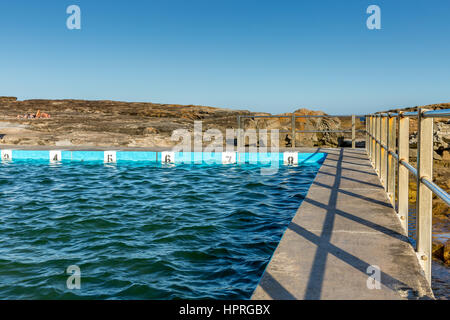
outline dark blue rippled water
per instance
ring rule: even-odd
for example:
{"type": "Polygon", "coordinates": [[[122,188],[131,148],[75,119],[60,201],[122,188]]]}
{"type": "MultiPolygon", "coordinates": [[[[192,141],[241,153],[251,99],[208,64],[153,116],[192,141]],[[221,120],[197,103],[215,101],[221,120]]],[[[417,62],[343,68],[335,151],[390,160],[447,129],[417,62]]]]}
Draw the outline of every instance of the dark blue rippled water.
{"type": "Polygon", "coordinates": [[[260,175],[260,166],[252,165],[180,165],[169,167],[131,163],[112,165],[94,164],[51,164],[31,162],[0,164],[0,299],[7,299],[208,299],[245,299],[250,297],[286,227],[298,208],[320,166],[281,167],[276,175],[260,175]],[[69,290],[66,285],[67,276],[66,269],[69,265],[78,265],[81,270],[81,290],[69,290]]]}

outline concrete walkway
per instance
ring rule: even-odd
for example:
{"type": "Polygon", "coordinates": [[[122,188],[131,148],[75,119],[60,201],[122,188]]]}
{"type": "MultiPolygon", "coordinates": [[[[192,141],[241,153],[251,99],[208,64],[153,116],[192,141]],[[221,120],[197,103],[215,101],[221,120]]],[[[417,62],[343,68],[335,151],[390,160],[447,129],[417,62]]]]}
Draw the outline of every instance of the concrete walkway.
{"type": "MultiPolygon", "coordinates": [[[[431,289],[423,275],[414,251],[407,238],[380,182],[363,149],[319,149],[318,152],[327,152],[328,156],[317,175],[306,197],[289,225],[252,297],[256,300],[263,299],[403,299],[434,298],[431,289]],[[381,289],[369,289],[367,285],[369,275],[367,271],[370,266],[379,266],[381,289]]],[[[300,151],[312,152],[308,149],[300,151]]]]}

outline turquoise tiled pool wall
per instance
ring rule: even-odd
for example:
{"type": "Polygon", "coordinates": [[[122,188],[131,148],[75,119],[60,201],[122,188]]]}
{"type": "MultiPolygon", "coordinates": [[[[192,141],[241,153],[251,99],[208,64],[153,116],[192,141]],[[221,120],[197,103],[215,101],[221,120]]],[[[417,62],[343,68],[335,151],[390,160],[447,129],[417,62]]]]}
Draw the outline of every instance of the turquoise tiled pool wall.
{"type": "Polygon", "coordinates": [[[111,162],[134,161],[185,163],[219,164],[228,163],[241,163],[260,164],[276,162],[291,164],[322,163],[326,157],[326,153],[299,153],[295,152],[257,153],[240,153],[236,152],[224,153],[219,152],[215,153],[211,152],[176,152],[166,151],[162,152],[140,151],[64,151],[20,150],[1,150],[1,154],[2,160],[33,160],[56,161],[94,161],[111,162]]]}

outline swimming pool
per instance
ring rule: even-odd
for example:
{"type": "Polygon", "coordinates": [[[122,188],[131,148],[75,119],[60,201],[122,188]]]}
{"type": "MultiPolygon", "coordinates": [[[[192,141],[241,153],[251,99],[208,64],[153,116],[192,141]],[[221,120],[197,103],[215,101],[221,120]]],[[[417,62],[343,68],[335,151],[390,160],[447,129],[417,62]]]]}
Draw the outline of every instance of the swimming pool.
{"type": "Polygon", "coordinates": [[[109,164],[97,161],[48,163],[48,159],[20,160],[0,163],[0,299],[56,299],[73,298],[96,299],[246,299],[250,297],[283,233],[305,196],[320,166],[321,161],[310,161],[297,166],[280,166],[276,175],[260,175],[260,169],[265,165],[243,163],[234,165],[181,163],[168,166],[157,162],[125,161],[109,164]],[[81,290],[71,290],[66,287],[67,274],[66,269],[71,264],[81,268],[81,290]]]}

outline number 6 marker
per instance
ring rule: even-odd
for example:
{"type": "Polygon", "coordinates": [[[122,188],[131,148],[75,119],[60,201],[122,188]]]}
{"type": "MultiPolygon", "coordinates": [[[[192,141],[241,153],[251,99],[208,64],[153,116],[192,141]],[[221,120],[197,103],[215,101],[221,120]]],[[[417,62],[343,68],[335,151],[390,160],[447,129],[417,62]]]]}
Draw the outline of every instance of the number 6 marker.
{"type": "Polygon", "coordinates": [[[165,152],[161,152],[161,162],[164,163],[174,163],[175,161],[175,154],[174,152],[164,151],[165,152]]]}

